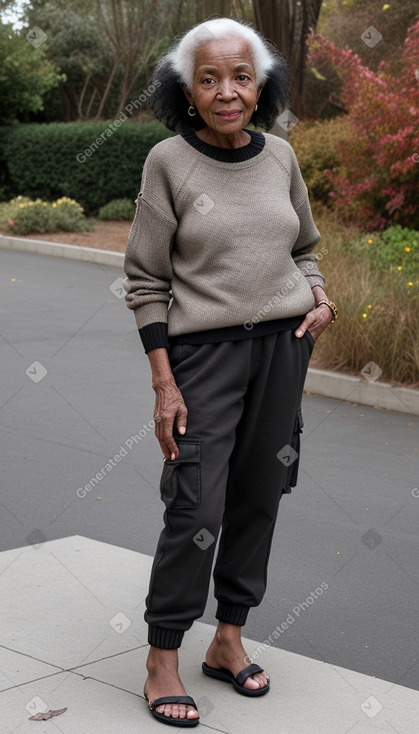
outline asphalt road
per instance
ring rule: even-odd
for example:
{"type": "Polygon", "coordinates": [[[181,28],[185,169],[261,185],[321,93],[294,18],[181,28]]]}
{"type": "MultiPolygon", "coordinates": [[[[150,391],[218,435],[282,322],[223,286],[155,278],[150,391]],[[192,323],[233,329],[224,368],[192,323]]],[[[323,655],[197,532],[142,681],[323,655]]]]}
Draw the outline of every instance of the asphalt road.
{"type": "MultiPolygon", "coordinates": [[[[0,423],[1,439],[0,551],[32,543],[35,553],[43,541],[78,534],[153,556],[163,509],[158,490],[161,467],[160,449],[148,422],[152,419],[154,401],[147,359],[140,344],[133,317],[122,298],[119,269],[31,254],[0,250],[1,312],[0,338],[1,364],[0,423]]],[[[303,406],[305,425],[298,487],[281,499],[279,516],[271,554],[268,591],[260,607],[252,611],[243,634],[261,642],[270,638],[275,646],[419,690],[418,643],[418,525],[419,507],[417,437],[417,421],[409,415],[383,411],[333,400],[305,396],[303,406]]],[[[203,622],[214,623],[215,604],[211,592],[203,622]]]]}

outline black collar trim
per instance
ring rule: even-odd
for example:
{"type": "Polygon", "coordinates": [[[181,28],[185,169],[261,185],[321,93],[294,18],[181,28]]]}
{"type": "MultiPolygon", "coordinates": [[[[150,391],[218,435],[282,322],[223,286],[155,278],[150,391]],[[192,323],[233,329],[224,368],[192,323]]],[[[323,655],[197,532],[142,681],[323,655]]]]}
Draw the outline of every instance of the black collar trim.
{"type": "Polygon", "coordinates": [[[245,128],[245,132],[249,133],[251,137],[251,141],[247,145],[237,148],[225,148],[211,145],[201,140],[196,134],[195,130],[191,129],[185,129],[180,133],[184,140],[200,152],[216,160],[224,162],[240,162],[248,160],[259,154],[263,150],[265,143],[265,138],[262,133],[245,128]]]}

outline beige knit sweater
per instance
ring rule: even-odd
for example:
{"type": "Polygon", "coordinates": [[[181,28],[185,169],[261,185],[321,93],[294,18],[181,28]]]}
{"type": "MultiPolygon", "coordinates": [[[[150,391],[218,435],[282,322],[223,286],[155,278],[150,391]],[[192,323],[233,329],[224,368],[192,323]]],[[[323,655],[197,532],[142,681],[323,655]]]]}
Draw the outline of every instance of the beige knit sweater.
{"type": "Polygon", "coordinates": [[[134,310],[138,329],[156,322],[168,322],[169,336],[306,314],[314,305],[311,287],[325,283],[317,267],[316,256],[310,253],[320,237],[312,218],[307,192],[293,149],[287,142],[271,134],[265,134],[265,144],[261,152],[248,160],[233,162],[215,160],[195,149],[179,135],[163,140],[151,149],[144,165],[136,213],[131,229],[124,264],[127,307],[134,310]]]}

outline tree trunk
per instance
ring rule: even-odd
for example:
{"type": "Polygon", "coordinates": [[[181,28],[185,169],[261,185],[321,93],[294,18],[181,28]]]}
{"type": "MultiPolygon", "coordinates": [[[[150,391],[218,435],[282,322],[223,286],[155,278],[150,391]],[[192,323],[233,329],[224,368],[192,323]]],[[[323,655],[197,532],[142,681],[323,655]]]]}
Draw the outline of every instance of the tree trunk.
{"type": "Polygon", "coordinates": [[[99,120],[101,116],[111,88],[113,79],[119,65],[119,60],[117,57],[114,61],[112,69],[108,79],[106,87],[101,99],[98,109],[95,116],[94,121],[99,120]]]}
{"type": "Polygon", "coordinates": [[[305,101],[305,66],[307,51],[306,40],[311,31],[315,31],[321,7],[322,0],[253,0],[253,4],[256,26],[265,37],[269,39],[286,58],[290,66],[292,85],[292,100],[291,109],[298,119],[303,118],[306,112],[305,101]]]}

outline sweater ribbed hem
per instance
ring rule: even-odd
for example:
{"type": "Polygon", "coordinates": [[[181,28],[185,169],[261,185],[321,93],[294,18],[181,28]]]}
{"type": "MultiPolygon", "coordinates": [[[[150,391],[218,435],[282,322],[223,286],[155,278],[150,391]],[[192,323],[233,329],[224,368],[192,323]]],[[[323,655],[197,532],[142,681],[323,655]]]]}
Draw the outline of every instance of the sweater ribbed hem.
{"type": "Polygon", "coordinates": [[[168,327],[166,322],[153,322],[138,330],[146,354],[150,351],[157,348],[169,348],[168,333],[168,327]]]}
{"type": "Polygon", "coordinates": [[[234,326],[184,334],[169,337],[170,344],[205,344],[240,340],[258,337],[298,328],[304,319],[304,315],[299,316],[259,322],[258,323],[246,322],[246,327],[242,324],[234,326]]]}
{"type": "Polygon", "coordinates": [[[161,628],[153,625],[149,625],[148,630],[148,643],[153,646],[162,649],[176,649],[180,647],[183,639],[184,634],[184,630],[161,628]]]}
{"type": "Polygon", "coordinates": [[[215,617],[220,621],[231,624],[241,626],[245,625],[250,608],[244,605],[234,604],[218,601],[217,611],[215,617]]]}

